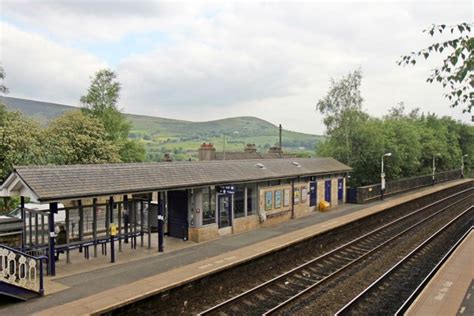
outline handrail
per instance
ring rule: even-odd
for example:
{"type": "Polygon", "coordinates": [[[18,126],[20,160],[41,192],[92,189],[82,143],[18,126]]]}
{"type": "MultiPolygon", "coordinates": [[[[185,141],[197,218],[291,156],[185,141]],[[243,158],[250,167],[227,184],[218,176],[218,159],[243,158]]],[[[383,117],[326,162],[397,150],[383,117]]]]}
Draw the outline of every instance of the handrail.
{"type": "Polygon", "coordinates": [[[23,252],[20,250],[7,246],[3,244],[0,244],[0,247],[3,248],[7,249],[15,253],[19,253],[24,256],[34,259],[38,260],[43,259],[47,259],[47,256],[33,256],[23,252]]]}
{"type": "Polygon", "coordinates": [[[36,292],[42,296],[44,293],[44,281],[43,260],[47,260],[47,256],[33,256],[19,250],[0,244],[0,281],[14,285],[23,288],[27,290],[36,292]]]}

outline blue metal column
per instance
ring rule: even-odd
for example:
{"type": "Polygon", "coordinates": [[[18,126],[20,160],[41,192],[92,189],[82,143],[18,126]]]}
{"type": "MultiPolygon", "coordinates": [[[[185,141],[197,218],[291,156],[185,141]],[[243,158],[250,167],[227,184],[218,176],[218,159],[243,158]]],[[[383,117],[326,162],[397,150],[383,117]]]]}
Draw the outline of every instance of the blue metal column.
{"type": "MultiPolygon", "coordinates": [[[[115,261],[115,244],[114,246],[115,233],[110,232],[110,239],[111,259],[111,263],[114,263],[115,261]]],[[[109,199],[109,204],[110,220],[111,225],[113,222],[113,215],[114,201],[112,195],[109,199]]],[[[109,226],[110,228],[110,225],[109,226]]]]}
{"type": "Polygon", "coordinates": [[[50,203],[48,218],[49,236],[49,273],[51,276],[55,276],[55,237],[56,237],[55,233],[54,214],[56,214],[58,210],[58,205],[55,201],[54,203],[50,203]]]}
{"type": "Polygon", "coordinates": [[[23,196],[21,196],[20,201],[21,214],[22,224],[23,230],[22,228],[22,232],[21,249],[23,253],[25,251],[26,235],[26,222],[24,204],[25,206],[25,200],[23,196]]]}
{"type": "Polygon", "coordinates": [[[160,191],[158,194],[158,251],[160,252],[164,252],[164,247],[163,243],[164,239],[164,233],[163,229],[164,219],[164,200],[162,197],[160,191]]]}

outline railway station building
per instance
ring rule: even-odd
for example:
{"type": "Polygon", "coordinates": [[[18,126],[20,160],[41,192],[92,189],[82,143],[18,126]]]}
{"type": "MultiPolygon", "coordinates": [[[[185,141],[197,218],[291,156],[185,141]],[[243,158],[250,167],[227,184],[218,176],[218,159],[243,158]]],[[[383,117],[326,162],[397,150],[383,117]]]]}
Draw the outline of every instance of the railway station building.
{"type": "Polygon", "coordinates": [[[42,250],[51,257],[57,251],[68,251],[78,248],[89,256],[89,248],[93,248],[93,255],[97,256],[98,249],[105,252],[111,236],[122,248],[122,243],[130,241],[135,246],[150,246],[151,235],[157,232],[171,237],[200,242],[281,222],[317,211],[319,203],[324,200],[332,207],[345,203],[346,195],[346,178],[351,168],[331,158],[280,158],[275,159],[217,160],[193,162],[176,162],[49,166],[28,166],[16,167],[0,188],[0,196],[22,196],[21,204],[24,232],[21,237],[22,248],[29,251],[42,250]],[[48,211],[37,212],[25,208],[25,201],[46,204],[50,206],[48,211]],[[52,240],[57,234],[59,224],[67,233],[62,245],[52,240]],[[58,216],[62,211],[65,216],[58,216]]]}

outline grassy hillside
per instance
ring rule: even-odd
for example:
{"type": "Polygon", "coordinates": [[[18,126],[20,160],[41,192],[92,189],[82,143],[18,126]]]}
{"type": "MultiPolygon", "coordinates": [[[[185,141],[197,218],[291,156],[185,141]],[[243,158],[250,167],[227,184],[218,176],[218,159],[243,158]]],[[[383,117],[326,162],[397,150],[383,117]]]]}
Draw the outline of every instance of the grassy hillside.
{"type": "MultiPolygon", "coordinates": [[[[176,159],[186,159],[196,155],[197,149],[202,142],[212,142],[218,151],[223,149],[223,135],[226,134],[226,150],[242,150],[245,143],[255,143],[260,151],[266,151],[270,146],[274,146],[278,141],[278,127],[264,120],[253,117],[237,117],[205,122],[196,122],[130,114],[125,114],[132,123],[132,128],[129,137],[143,140],[147,149],[148,160],[160,160],[165,152],[172,152],[176,159]]],[[[36,120],[45,126],[51,120],[67,111],[74,110],[78,107],[52,103],[0,96],[0,102],[6,105],[9,110],[19,110],[27,116],[36,120]]],[[[283,147],[285,151],[309,153],[313,153],[316,145],[322,140],[322,136],[307,134],[283,130],[283,147]]]]}

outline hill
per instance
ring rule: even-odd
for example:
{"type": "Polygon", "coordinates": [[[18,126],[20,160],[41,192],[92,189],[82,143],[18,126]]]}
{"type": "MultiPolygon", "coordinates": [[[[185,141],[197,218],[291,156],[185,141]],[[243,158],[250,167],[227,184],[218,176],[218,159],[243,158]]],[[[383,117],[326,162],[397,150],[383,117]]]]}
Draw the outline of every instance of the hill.
{"type": "MultiPolygon", "coordinates": [[[[132,124],[132,128],[129,138],[141,139],[146,143],[147,155],[150,160],[160,160],[164,152],[173,152],[177,159],[184,159],[195,155],[197,149],[202,142],[213,142],[217,150],[222,150],[223,144],[223,135],[226,134],[226,150],[242,150],[245,143],[255,143],[260,151],[264,151],[278,142],[278,127],[264,120],[254,117],[236,117],[204,122],[197,122],[131,114],[125,114],[132,124]]],[[[6,105],[10,111],[21,111],[25,116],[35,119],[45,126],[50,121],[68,111],[77,110],[77,107],[60,104],[0,96],[0,102],[6,105]]],[[[285,151],[313,153],[316,145],[322,140],[322,136],[308,134],[291,131],[283,130],[283,147],[285,151]]]]}

